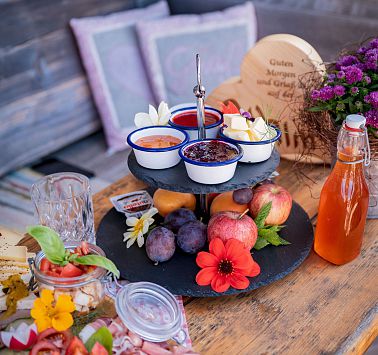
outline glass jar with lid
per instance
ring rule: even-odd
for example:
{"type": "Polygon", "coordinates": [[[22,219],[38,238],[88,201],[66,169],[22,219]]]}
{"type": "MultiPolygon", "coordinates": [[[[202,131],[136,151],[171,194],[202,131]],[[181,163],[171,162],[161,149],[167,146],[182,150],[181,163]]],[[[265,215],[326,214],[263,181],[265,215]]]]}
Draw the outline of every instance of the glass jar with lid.
{"type": "Polygon", "coordinates": [[[175,297],[166,289],[156,284],[148,282],[138,282],[134,283],[130,283],[122,287],[118,292],[116,296],[115,303],[117,314],[128,329],[137,334],[145,340],[153,342],[161,342],[173,339],[180,344],[184,341],[186,336],[185,332],[181,329],[183,320],[181,308],[175,297]]]}
{"type": "MultiPolygon", "coordinates": [[[[96,308],[105,295],[105,286],[109,281],[106,270],[100,267],[96,267],[91,271],[82,275],[73,277],[58,277],[46,274],[39,269],[42,261],[45,257],[45,253],[40,250],[31,264],[31,270],[37,287],[40,293],[44,289],[52,290],[56,301],[60,294],[66,294],[71,296],[77,311],[86,313],[96,308]]],[[[91,254],[105,256],[104,251],[99,247],[93,244],[88,243],[89,253],[91,254]]],[[[68,242],[64,244],[66,249],[73,251],[76,247],[80,245],[80,242],[68,242]]]]}

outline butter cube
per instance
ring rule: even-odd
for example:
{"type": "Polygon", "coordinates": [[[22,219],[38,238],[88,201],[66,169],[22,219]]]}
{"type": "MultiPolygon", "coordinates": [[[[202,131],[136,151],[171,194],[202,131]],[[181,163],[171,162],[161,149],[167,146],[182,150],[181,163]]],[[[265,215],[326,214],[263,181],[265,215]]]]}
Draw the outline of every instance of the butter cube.
{"type": "Polygon", "coordinates": [[[230,128],[234,130],[247,130],[249,129],[246,118],[239,114],[228,114],[224,115],[224,121],[226,125],[230,128]]]}
{"type": "Polygon", "coordinates": [[[236,140],[245,141],[250,141],[250,136],[249,138],[248,132],[244,131],[234,130],[228,130],[223,133],[228,137],[236,140]]]}
{"type": "Polygon", "coordinates": [[[268,127],[265,121],[262,117],[257,117],[259,118],[256,118],[252,125],[251,129],[254,133],[257,138],[258,141],[263,140],[269,139],[268,134],[268,127]]]}

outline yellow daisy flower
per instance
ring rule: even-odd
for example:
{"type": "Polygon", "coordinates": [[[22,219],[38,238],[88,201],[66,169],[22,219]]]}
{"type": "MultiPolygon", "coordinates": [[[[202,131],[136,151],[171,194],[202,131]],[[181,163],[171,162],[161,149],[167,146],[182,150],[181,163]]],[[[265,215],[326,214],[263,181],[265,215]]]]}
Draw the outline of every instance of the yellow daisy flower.
{"type": "Polygon", "coordinates": [[[127,240],[126,247],[128,248],[133,245],[136,240],[138,245],[141,248],[144,244],[144,239],[143,235],[148,232],[150,226],[154,223],[154,219],[152,217],[159,211],[155,208],[152,208],[149,210],[139,218],[133,217],[129,217],[126,219],[126,223],[130,228],[124,233],[124,237],[123,241],[126,242],[127,240]]]}
{"type": "Polygon", "coordinates": [[[31,313],[32,318],[35,320],[39,333],[48,328],[52,327],[58,331],[63,331],[69,328],[73,325],[73,318],[71,314],[75,310],[75,306],[70,295],[60,295],[54,305],[54,299],[52,290],[43,289],[40,295],[40,297],[35,300],[31,313]]]}

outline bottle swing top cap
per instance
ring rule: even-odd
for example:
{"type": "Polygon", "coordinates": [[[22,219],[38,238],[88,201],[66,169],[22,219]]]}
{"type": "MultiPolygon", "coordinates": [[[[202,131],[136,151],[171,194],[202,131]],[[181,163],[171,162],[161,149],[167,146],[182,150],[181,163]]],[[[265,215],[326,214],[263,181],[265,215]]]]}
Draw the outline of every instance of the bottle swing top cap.
{"type": "Polygon", "coordinates": [[[365,117],[361,115],[355,114],[351,114],[346,117],[345,125],[347,129],[352,131],[361,132],[363,131],[363,127],[365,127],[366,121],[365,117]]]}

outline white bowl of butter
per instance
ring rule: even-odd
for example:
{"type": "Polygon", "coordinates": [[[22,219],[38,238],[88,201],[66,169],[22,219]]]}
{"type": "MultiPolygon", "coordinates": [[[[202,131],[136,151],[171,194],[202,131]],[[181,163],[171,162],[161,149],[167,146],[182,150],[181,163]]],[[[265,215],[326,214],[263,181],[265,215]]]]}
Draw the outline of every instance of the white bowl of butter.
{"type": "Polygon", "coordinates": [[[220,131],[221,138],[232,143],[236,143],[242,146],[244,154],[240,161],[240,162],[251,163],[257,163],[269,159],[273,151],[275,143],[281,136],[281,131],[276,127],[266,123],[262,117],[255,118],[254,120],[248,119],[240,114],[223,114],[224,124],[220,131]]]}

